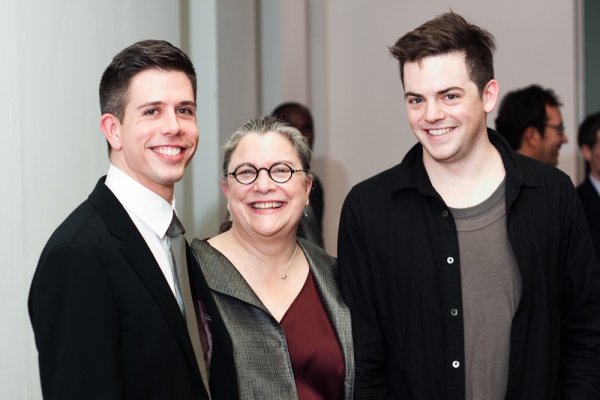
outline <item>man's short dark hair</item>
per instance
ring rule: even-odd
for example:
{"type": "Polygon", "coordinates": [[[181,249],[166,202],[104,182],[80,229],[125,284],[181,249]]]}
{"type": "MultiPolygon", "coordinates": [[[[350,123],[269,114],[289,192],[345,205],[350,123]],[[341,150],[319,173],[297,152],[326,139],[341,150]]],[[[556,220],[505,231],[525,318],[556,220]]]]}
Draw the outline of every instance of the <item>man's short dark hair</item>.
{"type": "MultiPolygon", "coordinates": [[[[155,69],[167,71],[180,71],[186,74],[193,88],[194,100],[196,99],[197,81],[194,67],[188,56],[182,51],[165,40],[144,40],[127,47],[115,56],[110,64],[103,73],[100,84],[99,91],[101,114],[110,113],[116,117],[122,122],[124,118],[129,85],[132,78],[139,73],[149,69],[155,69]]],[[[108,148],[110,154],[111,148],[109,143],[108,148]]]]}
{"type": "MultiPolygon", "coordinates": [[[[583,145],[587,145],[591,150],[597,144],[598,140],[598,131],[600,131],[600,112],[597,112],[586,117],[579,127],[578,132],[577,140],[579,148],[581,149],[583,145]]],[[[590,171],[590,166],[586,159],[586,176],[590,171]]]]}
{"type": "Polygon", "coordinates": [[[271,116],[281,120],[285,113],[285,110],[289,108],[297,108],[302,110],[306,112],[310,118],[310,119],[312,123],[312,116],[310,110],[305,106],[299,103],[295,102],[285,102],[287,103],[283,103],[278,106],[272,111],[271,116]]]}
{"type": "Polygon", "coordinates": [[[598,131],[600,131],[600,112],[597,112],[586,117],[584,121],[581,124],[578,131],[577,141],[580,148],[584,145],[586,145],[591,149],[597,144],[598,140],[598,131]]]}
{"type": "Polygon", "coordinates": [[[532,85],[525,88],[507,93],[501,102],[499,111],[495,122],[496,126],[496,130],[504,136],[515,151],[520,149],[524,132],[530,127],[534,127],[543,137],[548,121],[548,117],[546,113],[546,105],[555,107],[562,106],[558,98],[552,89],[544,89],[538,85],[532,85]]]}
{"type": "Polygon", "coordinates": [[[490,33],[468,22],[458,14],[450,12],[441,15],[425,23],[402,37],[389,49],[392,55],[399,61],[400,75],[403,85],[404,81],[403,71],[405,63],[419,62],[428,57],[444,55],[453,53],[464,54],[466,64],[470,79],[475,83],[481,96],[488,82],[494,78],[493,61],[493,54],[495,50],[495,39],[490,33]]]}

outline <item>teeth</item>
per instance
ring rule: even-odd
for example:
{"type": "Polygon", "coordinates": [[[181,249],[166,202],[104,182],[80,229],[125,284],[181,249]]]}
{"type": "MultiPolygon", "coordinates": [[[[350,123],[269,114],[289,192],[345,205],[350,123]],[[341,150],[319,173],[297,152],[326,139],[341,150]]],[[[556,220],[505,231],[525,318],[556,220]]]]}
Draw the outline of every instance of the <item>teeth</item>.
{"type": "Polygon", "coordinates": [[[450,128],[445,128],[441,129],[431,129],[429,130],[429,134],[433,136],[437,136],[442,135],[450,131],[452,129],[450,128]]]}
{"type": "Polygon", "coordinates": [[[157,147],[159,148],[154,148],[153,150],[158,153],[169,156],[174,156],[180,154],[182,150],[180,147],[157,147]]]}
{"type": "Polygon", "coordinates": [[[281,202],[270,202],[268,203],[253,203],[252,206],[255,209],[264,209],[279,208],[283,205],[282,204],[281,202]]]}

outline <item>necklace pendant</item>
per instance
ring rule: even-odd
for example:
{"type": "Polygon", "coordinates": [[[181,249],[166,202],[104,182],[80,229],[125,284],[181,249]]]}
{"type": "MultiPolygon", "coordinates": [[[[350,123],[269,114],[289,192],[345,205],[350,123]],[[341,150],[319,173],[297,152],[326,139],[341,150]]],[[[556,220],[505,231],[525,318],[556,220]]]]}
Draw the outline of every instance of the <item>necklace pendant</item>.
{"type": "Polygon", "coordinates": [[[285,280],[287,276],[282,274],[281,277],[282,280],[285,280]]]}

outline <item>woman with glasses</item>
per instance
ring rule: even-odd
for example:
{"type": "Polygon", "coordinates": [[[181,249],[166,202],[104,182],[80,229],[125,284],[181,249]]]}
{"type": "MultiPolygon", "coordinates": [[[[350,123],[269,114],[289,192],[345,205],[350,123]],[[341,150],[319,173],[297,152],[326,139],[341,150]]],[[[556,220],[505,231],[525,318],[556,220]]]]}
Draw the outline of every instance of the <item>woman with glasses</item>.
{"type": "MultiPolygon", "coordinates": [[[[233,343],[240,399],[351,399],[354,379],[354,365],[349,311],[343,302],[335,280],[336,261],[322,249],[296,236],[297,227],[308,204],[312,180],[310,169],[311,152],[305,140],[298,130],[272,117],[263,117],[249,121],[231,136],[223,148],[222,190],[226,198],[229,215],[225,231],[207,241],[194,240],[191,245],[214,296],[233,343]]],[[[219,362],[219,354],[212,354],[211,363],[219,362]]]]}

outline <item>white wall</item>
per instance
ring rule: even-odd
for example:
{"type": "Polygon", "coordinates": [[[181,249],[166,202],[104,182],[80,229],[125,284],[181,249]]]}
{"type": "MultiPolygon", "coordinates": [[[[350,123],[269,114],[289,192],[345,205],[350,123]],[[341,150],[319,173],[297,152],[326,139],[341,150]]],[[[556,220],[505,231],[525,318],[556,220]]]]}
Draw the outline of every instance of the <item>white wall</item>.
{"type": "Polygon", "coordinates": [[[204,238],[215,236],[227,213],[219,181],[221,166],[220,148],[229,136],[248,119],[258,115],[259,104],[257,3],[253,0],[194,0],[189,3],[190,9],[189,16],[183,16],[189,24],[189,54],[195,66],[198,77],[197,115],[200,137],[198,150],[184,177],[184,184],[176,186],[177,210],[184,212],[187,239],[195,237],[204,238]]]}
{"type": "MultiPolygon", "coordinates": [[[[554,89],[564,104],[562,111],[569,141],[561,150],[559,167],[576,179],[577,161],[576,139],[577,111],[575,53],[576,29],[575,25],[574,2],[561,0],[507,0],[502,2],[490,0],[432,0],[420,2],[410,2],[390,0],[333,0],[325,2],[311,1],[311,7],[321,11],[311,13],[311,42],[319,42],[321,60],[312,62],[313,76],[326,83],[313,85],[312,95],[314,99],[319,99],[327,113],[317,121],[316,129],[321,141],[326,134],[326,154],[321,158],[318,166],[324,184],[326,200],[325,223],[325,238],[327,251],[336,254],[337,229],[341,207],[346,194],[354,184],[398,163],[416,141],[409,127],[403,102],[403,91],[398,74],[397,62],[390,56],[387,48],[405,33],[432,18],[451,9],[476,24],[490,31],[496,38],[498,46],[495,65],[496,76],[501,88],[501,96],[510,90],[535,83],[554,89]]],[[[495,112],[488,117],[488,126],[494,127],[495,112]]]]}
{"type": "Polygon", "coordinates": [[[273,111],[275,107],[284,102],[293,101],[310,106],[309,101],[310,84],[309,79],[309,65],[308,20],[308,6],[306,0],[259,0],[260,55],[261,99],[261,113],[267,114],[273,111]]]}
{"type": "Polygon", "coordinates": [[[168,0],[111,0],[93,1],[67,0],[3,0],[0,15],[0,85],[0,122],[1,141],[5,149],[0,166],[2,174],[0,253],[0,305],[0,355],[0,399],[40,399],[36,351],[26,306],[29,287],[40,252],[53,230],[89,193],[98,179],[108,168],[105,141],[99,127],[98,84],[103,71],[117,52],[138,40],[149,38],[161,38],[178,45],[180,32],[179,3],[168,0]]]}

